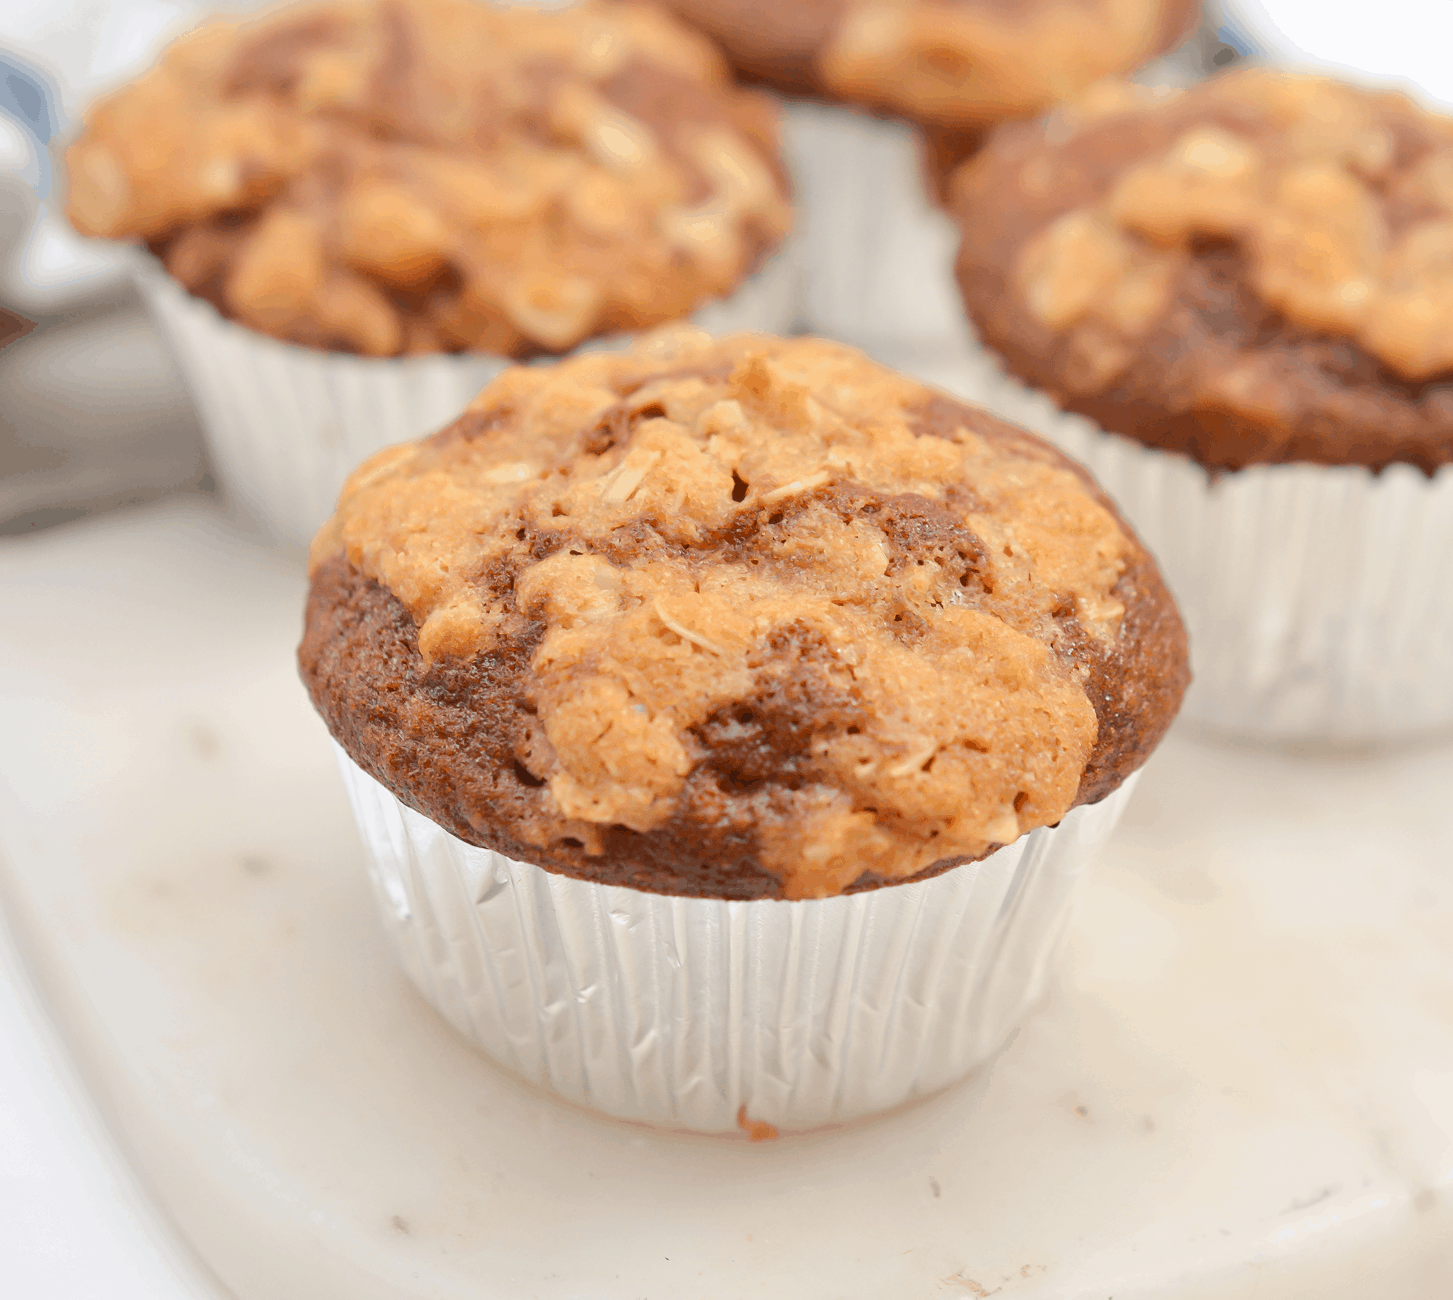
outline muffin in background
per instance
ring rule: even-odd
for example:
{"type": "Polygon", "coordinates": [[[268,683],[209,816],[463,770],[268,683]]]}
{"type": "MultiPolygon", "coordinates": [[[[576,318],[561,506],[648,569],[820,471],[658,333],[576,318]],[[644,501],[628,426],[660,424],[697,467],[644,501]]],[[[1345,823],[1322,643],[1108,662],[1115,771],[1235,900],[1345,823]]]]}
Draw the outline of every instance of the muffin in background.
{"type": "Polygon", "coordinates": [[[1453,120],[1425,111],[1401,94],[1373,91],[1321,77],[1248,68],[1174,94],[1109,83],[1040,124],[1008,125],[954,178],[952,208],[964,232],[957,270],[969,317],[1008,375],[986,370],[978,397],[1002,413],[1039,429],[1088,464],[1163,564],[1191,627],[1197,678],[1186,714],[1216,732],[1263,739],[1367,741],[1453,727],[1453,216],[1453,120]]]}
{"type": "Polygon", "coordinates": [[[916,0],[902,5],[868,0],[789,0],[766,5],[757,0],[667,0],[668,6],[715,38],[741,73],[790,95],[854,104],[962,137],[966,154],[972,139],[1000,121],[1028,116],[1076,94],[1107,75],[1127,72],[1185,39],[1199,18],[1196,0],[1032,0],[1005,5],[1001,0],[916,0]]]}
{"type": "Polygon", "coordinates": [[[674,10],[719,42],[740,73],[787,94],[787,142],[798,187],[805,260],[805,311],[808,330],[895,355],[902,348],[904,362],[928,348],[961,351],[967,344],[952,286],[953,231],[929,189],[945,171],[973,152],[985,132],[1000,121],[1034,115],[1108,75],[1128,73],[1189,37],[1200,16],[1197,0],[921,0],[897,5],[841,0],[666,0],[674,10]]]}
{"type": "Polygon", "coordinates": [[[1112,827],[1137,772],[1173,718],[1186,682],[1185,633],[1153,562],[1083,471],[1039,440],[827,342],[683,333],[618,353],[507,371],[441,434],[382,453],[357,470],[314,548],[301,673],[338,746],[389,932],[411,978],[460,1030],[506,1066],[573,1099],[621,1117],[709,1130],[733,1129],[739,1115],[794,1129],[852,1118],[948,1085],[993,1051],[1041,992],[1079,873],[1112,827]]]}
{"type": "Polygon", "coordinates": [[[561,352],[702,311],[711,328],[786,328],[796,311],[795,271],[783,261],[756,277],[792,224],[774,106],[761,93],[739,90],[711,44],[650,5],[590,1],[562,11],[496,7],[462,0],[319,0],[244,20],[214,18],[169,47],[152,71],[93,106],[67,156],[69,218],[85,235],[146,242],[139,280],[185,365],[226,480],[286,532],[305,539],[322,523],[347,469],[366,453],[449,420],[508,358],[561,352]]]}

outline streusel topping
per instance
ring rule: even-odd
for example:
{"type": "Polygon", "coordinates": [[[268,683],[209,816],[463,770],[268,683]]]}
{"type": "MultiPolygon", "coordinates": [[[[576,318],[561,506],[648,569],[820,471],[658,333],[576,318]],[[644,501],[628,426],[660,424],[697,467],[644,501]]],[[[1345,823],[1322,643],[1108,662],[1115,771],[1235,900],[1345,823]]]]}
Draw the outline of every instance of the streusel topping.
{"type": "Polygon", "coordinates": [[[1129,72],[1184,37],[1195,24],[1198,0],[784,0],[769,6],[757,0],[666,0],[667,5],[715,38],[741,72],[789,93],[808,93],[860,103],[954,132],[975,131],[1004,119],[1025,115],[1078,93],[1103,76],[1129,72]]]}
{"type": "Polygon", "coordinates": [[[1045,0],[1030,4],[972,0],[848,0],[842,18],[820,58],[823,83],[838,94],[906,114],[928,124],[961,128],[1021,116],[1080,92],[1100,77],[1133,69],[1166,45],[1167,27],[1172,35],[1184,29],[1189,7],[1174,0],[1045,0]]]}
{"type": "MultiPolygon", "coordinates": [[[[1401,94],[1374,93],[1327,78],[1252,69],[1226,75],[1181,94],[1159,95],[1131,86],[1103,87],[1051,127],[1040,155],[1023,162],[1025,184],[1051,186],[1065,164],[1115,133],[1137,145],[1093,198],[1053,217],[1025,246],[1017,262],[1018,286],[1037,321],[1072,337],[1085,386],[1110,384],[1137,349],[1139,339],[1171,308],[1181,272],[1199,244],[1230,241],[1245,252],[1254,289],[1268,305],[1310,331],[1349,336],[1405,380],[1420,381],[1453,368],[1453,121],[1422,110],[1401,94]]],[[[1277,378],[1250,365],[1222,375],[1228,399],[1252,404],[1277,378]]]]}
{"type": "Polygon", "coordinates": [[[647,833],[679,814],[694,772],[710,757],[741,748],[731,767],[747,783],[722,795],[738,813],[756,797],[760,859],[793,898],[839,893],[866,872],[898,880],[947,858],[972,857],[1060,819],[1074,803],[1098,727],[1072,637],[1113,646],[1125,611],[1115,591],[1133,544],[1084,478],[1044,445],[828,342],[746,335],[718,341],[679,330],[624,353],[508,370],[443,434],[381,453],[356,471],[314,547],[314,569],[340,561],[393,594],[413,618],[424,666],[466,661],[506,646],[533,645],[525,687],[530,728],[515,757],[547,799],[537,824],[512,833],[543,845],[566,834],[589,851],[612,826],[647,833]],[[752,780],[753,748],[769,715],[794,731],[786,756],[752,780]]]}
{"type": "Polygon", "coordinates": [[[790,210],[777,146],[775,109],[764,97],[734,87],[722,59],[705,40],[651,6],[590,0],[563,11],[494,6],[462,0],[325,0],[282,8],[256,20],[213,19],[173,45],[150,73],[95,106],[68,157],[70,219],[83,234],[146,239],[181,283],[253,329],[310,346],[378,355],[468,349],[511,355],[567,350],[588,337],[680,318],[709,300],[730,294],[790,227],[790,210]]]}

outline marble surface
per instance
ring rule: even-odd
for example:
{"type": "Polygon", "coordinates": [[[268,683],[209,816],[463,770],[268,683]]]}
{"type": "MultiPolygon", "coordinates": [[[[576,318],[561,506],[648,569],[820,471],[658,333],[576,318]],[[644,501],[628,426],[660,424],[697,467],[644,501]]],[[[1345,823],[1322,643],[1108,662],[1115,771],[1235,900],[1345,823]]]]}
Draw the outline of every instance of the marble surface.
{"type": "Polygon", "coordinates": [[[473,1055],[414,995],[388,962],[328,745],[291,668],[304,576],[238,532],[201,498],[185,498],[0,544],[0,889],[52,1014],[113,1133],[158,1205],[239,1300],[457,1298],[973,1297],[998,1294],[1024,1300],[1447,1299],[1453,1288],[1453,860],[1447,826],[1453,747],[1375,755],[1301,756],[1217,748],[1174,734],[1147,770],[1122,828],[1087,886],[1052,995],[1005,1050],[967,1082],[923,1104],[853,1127],[765,1143],[664,1134],[599,1119],[539,1094],[473,1055]]]}
{"type": "Polygon", "coordinates": [[[3,1245],[5,1294],[36,1300],[220,1300],[219,1285],[157,1213],[97,1112],[36,992],[0,913],[0,1241],[3,1245]]]}

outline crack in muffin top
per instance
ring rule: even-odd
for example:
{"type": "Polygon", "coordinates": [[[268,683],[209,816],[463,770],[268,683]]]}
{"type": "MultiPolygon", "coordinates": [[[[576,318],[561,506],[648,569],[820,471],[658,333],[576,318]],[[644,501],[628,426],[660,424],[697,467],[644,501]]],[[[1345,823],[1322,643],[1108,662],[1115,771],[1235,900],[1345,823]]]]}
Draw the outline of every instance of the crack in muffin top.
{"type": "Polygon", "coordinates": [[[1042,442],[825,341],[672,331],[631,351],[506,371],[444,432],[376,455],[354,473],[313,549],[314,596],[301,661],[316,703],[356,759],[452,830],[547,866],[590,874],[590,859],[692,826],[738,845],[785,898],[819,897],[973,858],[1059,819],[1080,799],[1101,797],[1155,745],[1185,685],[1184,637],[1153,565],[1084,473],[1042,442]],[[441,701],[459,672],[489,675],[498,704],[500,663],[510,662],[511,712],[489,727],[508,748],[487,763],[512,770],[502,828],[498,781],[476,797],[462,794],[458,770],[429,795],[394,746],[363,735],[381,709],[404,732],[422,724],[381,687],[360,704],[338,649],[379,592],[408,623],[389,633],[388,676],[409,655],[410,692],[441,701]],[[1147,700],[1125,706],[1136,718],[1099,781],[1084,780],[1101,731],[1091,694],[1120,699],[1101,679],[1130,636],[1127,602],[1161,611],[1164,656],[1147,700]]]}
{"type": "Polygon", "coordinates": [[[499,7],[460,0],[326,0],[282,8],[257,19],[214,18],[172,45],[152,71],[89,109],[83,132],[67,154],[70,220],[85,235],[146,239],[175,279],[248,327],[303,345],[377,355],[470,349],[511,356],[563,351],[594,335],[656,325],[731,293],[791,227],[775,108],[765,96],[733,86],[722,57],[701,36],[652,6],[591,0],[563,10],[499,7]]]}
{"type": "Polygon", "coordinates": [[[971,314],[1016,369],[1108,428],[1192,454],[1215,468],[1290,459],[1379,464],[1404,459],[1431,471],[1453,454],[1453,119],[1424,110],[1402,94],[1371,91],[1327,78],[1255,68],[1229,72],[1182,93],[1107,82],[1042,123],[1004,129],[954,180],[952,202],[965,234],[958,268],[971,314]]]}
{"type": "Polygon", "coordinates": [[[789,91],[823,94],[898,113],[930,126],[963,130],[1030,113],[1079,92],[1105,75],[1130,71],[1190,32],[1199,9],[1194,0],[792,0],[765,8],[753,0],[668,0],[669,6],[720,41],[736,65],[750,75],[789,91]]]}

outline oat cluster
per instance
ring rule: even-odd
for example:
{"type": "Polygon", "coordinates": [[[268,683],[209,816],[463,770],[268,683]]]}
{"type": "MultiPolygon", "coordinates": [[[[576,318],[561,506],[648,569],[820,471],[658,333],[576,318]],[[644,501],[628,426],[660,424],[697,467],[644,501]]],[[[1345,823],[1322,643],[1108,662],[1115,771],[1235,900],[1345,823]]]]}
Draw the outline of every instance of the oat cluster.
{"type": "Polygon", "coordinates": [[[174,44],[150,72],[94,107],[68,157],[70,218],[86,235],[147,240],[180,282],[251,328],[306,345],[378,355],[469,349],[509,355],[566,350],[590,336],[672,320],[734,290],[791,224],[772,107],[762,96],[734,88],[722,59],[707,42],[652,6],[590,0],[565,10],[494,6],[463,0],[324,0],[285,7],[257,20],[215,19],[174,44]]]}
{"type": "Polygon", "coordinates": [[[1107,646],[1118,636],[1124,609],[1115,590],[1132,543],[1081,476],[1042,444],[944,399],[936,421],[932,393],[834,343],[743,335],[716,342],[691,330],[651,339],[630,354],[586,355],[549,368],[515,367],[490,384],[456,425],[433,438],[384,451],[355,472],[313,550],[314,571],[339,557],[395,595],[413,618],[424,663],[469,661],[503,646],[534,646],[523,687],[531,731],[515,753],[532,784],[544,783],[550,814],[523,838],[568,835],[591,851],[610,826],[648,832],[680,813],[690,773],[707,757],[741,748],[730,769],[767,778],[730,792],[787,898],[836,894],[867,872],[899,880],[947,858],[972,857],[1058,819],[1072,806],[1098,730],[1081,665],[1062,651],[1066,627],[1107,646]]]}
{"type": "MultiPolygon", "coordinates": [[[[1349,337],[1404,381],[1423,381],[1453,368],[1453,121],[1421,110],[1403,95],[1369,92],[1334,80],[1253,69],[1225,75],[1184,93],[1161,95],[1124,85],[1104,85],[1050,124],[1041,147],[1022,158],[1018,176],[1026,194],[1047,193],[1078,160],[1104,154],[1115,139],[1136,142],[1107,184],[1090,201],[1058,215],[1023,246],[1015,268],[1017,286],[1034,320],[1069,339],[1074,387],[1090,391],[1110,385],[1140,350],[1140,341],[1171,310],[1185,265],[1209,244],[1230,244],[1242,250],[1255,294],[1288,320],[1315,333],[1349,337]]],[[[1223,397],[1238,408],[1277,410],[1283,382],[1259,357],[1250,356],[1216,380],[1223,397]]],[[[960,179],[971,196],[975,182],[972,168],[960,179]]]]}

